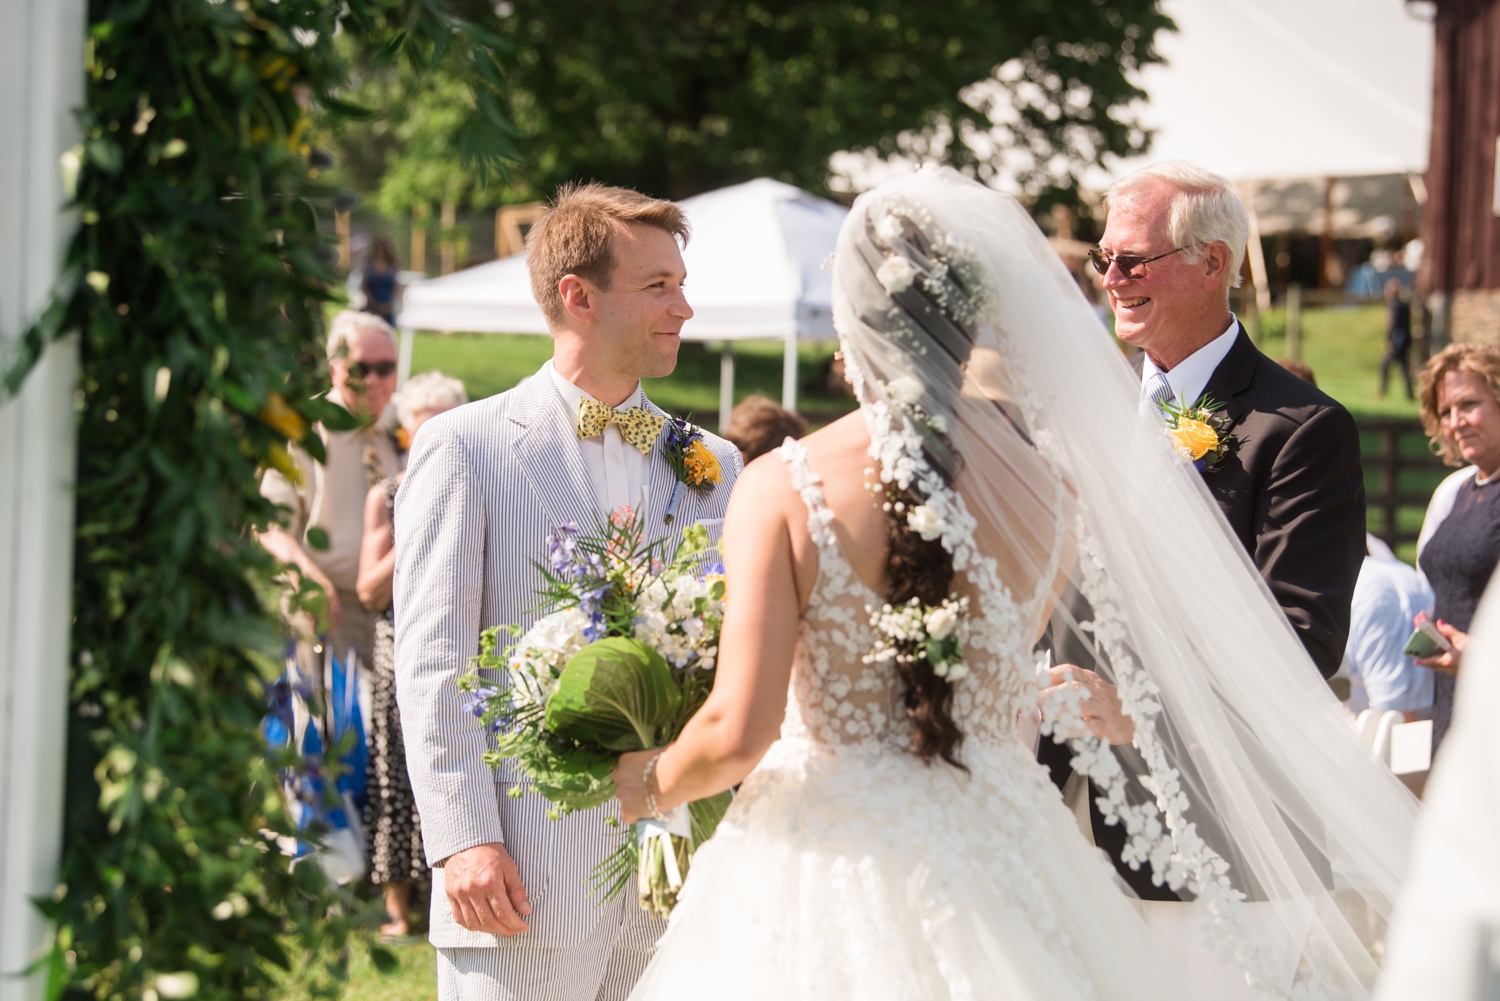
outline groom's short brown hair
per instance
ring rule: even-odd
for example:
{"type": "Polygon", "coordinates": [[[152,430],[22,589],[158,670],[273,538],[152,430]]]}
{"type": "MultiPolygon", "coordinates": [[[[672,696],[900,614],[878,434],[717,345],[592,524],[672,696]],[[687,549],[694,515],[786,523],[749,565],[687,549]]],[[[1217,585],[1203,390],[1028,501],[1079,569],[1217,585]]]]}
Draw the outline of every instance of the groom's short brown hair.
{"type": "Polygon", "coordinates": [[[633,190],[594,183],[571,182],[560,187],[549,211],[533,225],[526,237],[526,253],[533,295],[551,324],[562,324],[565,310],[557,286],[570,273],[607,289],[616,264],[611,248],[612,236],[630,222],[654,226],[672,234],[685,248],[691,231],[682,209],[671,201],[649,197],[633,190]]]}

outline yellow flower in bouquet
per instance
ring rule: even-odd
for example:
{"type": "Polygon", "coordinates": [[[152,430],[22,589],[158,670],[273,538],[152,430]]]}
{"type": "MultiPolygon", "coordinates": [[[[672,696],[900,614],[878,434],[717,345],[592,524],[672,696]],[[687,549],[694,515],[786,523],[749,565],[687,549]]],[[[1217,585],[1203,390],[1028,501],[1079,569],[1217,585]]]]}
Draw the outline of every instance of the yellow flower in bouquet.
{"type": "Polygon", "coordinates": [[[717,458],[701,439],[694,440],[683,459],[688,476],[688,485],[694,487],[709,483],[717,484],[722,482],[722,468],[717,458]]]}
{"type": "Polygon", "coordinates": [[[1205,422],[1183,416],[1170,432],[1174,449],[1188,461],[1196,461],[1215,449],[1219,444],[1219,434],[1214,428],[1205,422]]]}

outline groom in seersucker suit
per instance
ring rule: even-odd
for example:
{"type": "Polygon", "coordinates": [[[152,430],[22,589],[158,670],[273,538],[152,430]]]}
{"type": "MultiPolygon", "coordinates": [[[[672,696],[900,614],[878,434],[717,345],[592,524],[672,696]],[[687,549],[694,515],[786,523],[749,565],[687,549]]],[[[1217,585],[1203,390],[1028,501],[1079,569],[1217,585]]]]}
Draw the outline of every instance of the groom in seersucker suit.
{"type": "Polygon", "coordinates": [[[708,434],[704,439],[722,466],[722,481],[705,493],[684,489],[671,524],[664,517],[677,479],[661,453],[661,411],[646,399],[639,380],[667,376],[676,365],[681,327],[693,315],[683,292],[687,222],[678,206],[623,189],[592,185],[566,187],[527,237],[527,255],[534,295],[547,317],[555,343],[553,360],[513,390],[431,419],[418,434],[396,508],[396,676],[407,758],[433,880],[430,939],[437,948],[440,1001],[610,1001],[627,997],[665,924],[647,917],[630,894],[602,906],[590,893],[590,873],[617,845],[620,834],[603,823],[615,804],[552,821],[539,794],[505,795],[520,780],[508,763],[495,773],[484,764],[486,737],[457,686],[485,628],[507,623],[531,624],[540,580],[530,562],[544,557],[547,532],[568,521],[586,529],[624,505],[636,509],[649,539],[670,536],[701,520],[716,533],[742,460],[733,445],[708,434]]]}
{"type": "MultiPolygon", "coordinates": [[[[1349,633],[1352,595],[1365,550],[1365,503],[1358,431],[1346,408],[1259,352],[1229,308],[1228,292],[1237,283],[1249,231],[1247,211],[1231,182],[1185,161],[1166,161],[1117,181],[1107,194],[1107,226],[1091,256],[1112,304],[1116,336],[1140,350],[1129,361],[1141,379],[1140,410],[1156,420],[1161,402],[1189,407],[1207,395],[1232,441],[1226,460],[1201,474],[1205,486],[1285,614],[1317,669],[1327,678],[1338,670],[1349,633]]],[[[1094,799],[1071,773],[1068,747],[1043,739],[1039,755],[1081,818],[1086,808],[1095,843],[1111,855],[1120,874],[1145,899],[1176,900],[1175,893],[1151,883],[1149,865],[1133,871],[1119,860],[1125,837],[1122,826],[1106,827],[1094,799]]],[[[1051,624],[1053,658],[1060,665],[1094,666],[1094,651],[1075,624],[1093,618],[1086,601],[1070,588],[1051,624]]],[[[1113,687],[1089,671],[1084,677],[1095,697],[1082,705],[1095,734],[1116,744],[1129,742],[1134,728],[1121,714],[1113,687]]],[[[1053,668],[1053,683],[1063,681],[1061,666],[1053,668]]]]}

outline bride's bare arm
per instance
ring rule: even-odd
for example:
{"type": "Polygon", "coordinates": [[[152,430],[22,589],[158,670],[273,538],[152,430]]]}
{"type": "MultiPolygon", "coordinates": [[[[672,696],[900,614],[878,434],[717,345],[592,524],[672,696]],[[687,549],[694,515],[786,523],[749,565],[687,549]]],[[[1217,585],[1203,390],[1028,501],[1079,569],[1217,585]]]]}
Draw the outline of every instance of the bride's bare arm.
{"type": "MultiPolygon", "coordinates": [[[[659,757],[654,772],[658,811],[667,812],[681,803],[714,795],[744,780],[778,736],[784,713],[802,600],[788,521],[800,500],[789,488],[788,473],[774,454],[750,465],[739,479],[725,515],[723,553],[729,587],[714,688],[702,709],[691,719],[678,740],[659,757]]],[[[648,814],[642,771],[656,750],[623,755],[614,772],[624,820],[628,823],[648,814]]]]}

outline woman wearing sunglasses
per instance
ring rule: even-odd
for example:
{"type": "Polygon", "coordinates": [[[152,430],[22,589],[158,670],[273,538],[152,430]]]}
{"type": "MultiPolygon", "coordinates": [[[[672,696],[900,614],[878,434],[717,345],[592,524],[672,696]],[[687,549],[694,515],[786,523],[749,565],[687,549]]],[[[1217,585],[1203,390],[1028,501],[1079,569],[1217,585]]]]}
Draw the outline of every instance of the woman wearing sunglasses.
{"type": "MultiPolygon", "coordinates": [[[[353,647],[364,665],[372,665],[376,615],[366,610],[356,594],[363,531],[365,500],[371,486],[399,472],[397,445],[379,420],[373,425],[352,431],[338,432],[318,427],[327,458],[320,466],[303,448],[293,445],[288,449],[302,475],[296,485],[279,470],[267,470],[261,485],[262,495],[288,510],[283,526],[263,532],[259,541],[278,559],[297,568],[301,575],[321,585],[329,600],[328,642],[341,661],[353,647]]],[[[374,314],[346,310],[336,315],[328,328],[327,357],[332,386],[328,398],[358,416],[379,418],[388,408],[396,387],[397,347],[393,329],[374,314]]]]}

